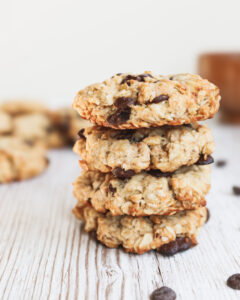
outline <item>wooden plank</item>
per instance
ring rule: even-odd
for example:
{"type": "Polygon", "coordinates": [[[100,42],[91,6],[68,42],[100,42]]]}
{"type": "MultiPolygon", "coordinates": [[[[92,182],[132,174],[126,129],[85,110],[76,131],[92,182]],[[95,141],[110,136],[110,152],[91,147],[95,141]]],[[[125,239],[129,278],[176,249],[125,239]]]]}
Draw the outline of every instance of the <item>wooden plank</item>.
{"type": "Polygon", "coordinates": [[[213,167],[212,177],[213,186],[208,198],[211,218],[208,224],[204,227],[199,236],[199,245],[190,251],[166,259],[156,252],[152,252],[142,255],[126,254],[120,249],[109,249],[97,243],[94,238],[85,233],[79,223],[72,214],[71,210],[76,202],[72,194],[72,183],[80,171],[77,162],[78,158],[69,150],[51,151],[50,156],[51,163],[48,170],[41,176],[29,181],[0,186],[0,299],[100,299],[149,299],[149,295],[155,288],[166,285],[174,289],[178,295],[177,299],[201,299],[225,300],[240,299],[240,291],[234,291],[226,286],[225,281],[232,274],[240,271],[240,198],[232,195],[232,185],[240,185],[240,128],[213,127],[217,146],[215,158],[220,159],[227,159],[228,163],[226,167],[222,168],[213,167]]]}

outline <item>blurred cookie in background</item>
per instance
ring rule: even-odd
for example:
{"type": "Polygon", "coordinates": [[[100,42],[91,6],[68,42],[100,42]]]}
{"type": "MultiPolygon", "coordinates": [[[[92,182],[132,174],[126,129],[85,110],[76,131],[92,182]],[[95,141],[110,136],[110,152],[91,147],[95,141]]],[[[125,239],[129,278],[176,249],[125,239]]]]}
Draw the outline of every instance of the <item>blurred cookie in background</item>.
{"type": "Polygon", "coordinates": [[[12,129],[12,120],[10,116],[6,113],[2,111],[0,111],[0,135],[4,135],[10,133],[11,133],[12,129]]]}
{"type": "Polygon", "coordinates": [[[0,136],[0,183],[6,183],[14,181],[19,181],[31,178],[36,176],[40,174],[45,170],[48,165],[48,160],[46,156],[46,149],[40,144],[33,144],[18,137],[8,136],[0,136]]]}
{"type": "Polygon", "coordinates": [[[78,134],[79,130],[91,126],[90,122],[81,118],[75,110],[71,108],[62,108],[58,110],[53,112],[52,113],[52,118],[55,125],[63,136],[65,136],[65,143],[71,146],[75,143],[78,138],[78,134]]]}
{"type": "Polygon", "coordinates": [[[82,119],[78,115],[72,108],[65,108],[54,111],[50,110],[40,102],[30,101],[7,101],[0,104],[0,112],[1,110],[0,118],[0,134],[9,134],[7,135],[18,137],[25,141],[32,143],[41,143],[48,148],[62,148],[73,144],[77,138],[77,134],[80,129],[89,126],[89,122],[82,119]]]}

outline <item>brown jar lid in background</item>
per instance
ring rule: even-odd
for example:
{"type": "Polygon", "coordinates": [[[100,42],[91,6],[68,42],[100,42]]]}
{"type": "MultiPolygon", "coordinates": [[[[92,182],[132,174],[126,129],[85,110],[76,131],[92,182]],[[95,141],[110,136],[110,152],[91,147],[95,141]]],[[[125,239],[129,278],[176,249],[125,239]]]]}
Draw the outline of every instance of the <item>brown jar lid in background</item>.
{"type": "Polygon", "coordinates": [[[222,98],[221,103],[221,109],[223,116],[223,120],[229,122],[229,121],[235,123],[240,121],[240,52],[232,53],[209,53],[203,54],[199,57],[198,64],[198,72],[202,77],[207,79],[217,85],[220,89],[220,93],[222,98]]]}

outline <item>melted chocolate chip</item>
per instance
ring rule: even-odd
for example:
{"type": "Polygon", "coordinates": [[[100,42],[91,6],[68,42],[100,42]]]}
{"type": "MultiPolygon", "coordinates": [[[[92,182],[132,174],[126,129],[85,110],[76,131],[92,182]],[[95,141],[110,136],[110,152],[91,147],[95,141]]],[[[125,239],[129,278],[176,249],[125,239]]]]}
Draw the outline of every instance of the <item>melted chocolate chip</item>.
{"type": "Polygon", "coordinates": [[[170,172],[162,172],[159,170],[152,170],[154,169],[147,171],[147,173],[153,176],[158,178],[165,177],[171,177],[172,175],[172,173],[170,172]]]}
{"type": "Polygon", "coordinates": [[[70,118],[69,116],[65,116],[65,117],[59,125],[59,128],[60,132],[64,132],[64,133],[69,131],[70,129],[70,118]]]}
{"type": "Polygon", "coordinates": [[[54,126],[50,126],[46,128],[46,132],[49,133],[50,133],[54,132],[55,128],[54,126]]]}
{"type": "Polygon", "coordinates": [[[165,101],[169,99],[169,96],[167,95],[161,94],[163,95],[160,95],[154,98],[150,103],[155,104],[165,101]]]}
{"type": "Polygon", "coordinates": [[[144,74],[141,74],[136,76],[132,75],[128,75],[124,78],[120,84],[128,83],[126,84],[130,85],[130,82],[127,81],[133,80],[141,82],[144,82],[145,81],[144,78],[149,77],[153,78],[154,77],[150,74],[146,74],[148,73],[144,74]]]}
{"type": "Polygon", "coordinates": [[[204,157],[202,154],[199,159],[196,163],[196,165],[206,165],[214,163],[214,160],[212,156],[210,155],[206,158],[208,159],[204,159],[204,157]]]}
{"type": "Polygon", "coordinates": [[[151,296],[151,300],[175,300],[176,298],[176,294],[172,289],[165,286],[164,286],[160,288],[155,290],[152,294],[151,296]]]}
{"type": "Polygon", "coordinates": [[[173,80],[174,76],[170,76],[172,77],[169,77],[169,80],[173,80]]]}
{"type": "Polygon", "coordinates": [[[131,105],[135,105],[137,101],[137,100],[130,97],[120,97],[118,98],[117,98],[114,104],[117,107],[122,110],[123,110],[131,105]]]}
{"type": "Polygon", "coordinates": [[[81,139],[82,138],[86,139],[86,136],[85,138],[84,133],[85,129],[83,127],[80,131],[79,129],[78,135],[81,139]]]}
{"type": "Polygon", "coordinates": [[[185,238],[178,237],[180,238],[176,238],[176,240],[164,245],[159,248],[159,252],[163,255],[167,256],[171,256],[174,255],[179,252],[185,251],[192,247],[193,245],[193,244],[190,238],[184,237],[185,238]]]}
{"type": "Polygon", "coordinates": [[[117,189],[113,187],[111,183],[110,183],[108,188],[109,190],[112,194],[112,197],[114,195],[117,190],[117,189]]]}
{"type": "Polygon", "coordinates": [[[235,274],[231,276],[230,276],[227,281],[227,285],[231,288],[233,289],[240,290],[240,274],[235,274]]]}
{"type": "Polygon", "coordinates": [[[233,191],[234,195],[235,195],[239,196],[240,194],[240,187],[236,186],[233,186],[233,191]]]}
{"type": "Polygon", "coordinates": [[[228,163],[224,160],[219,160],[216,162],[216,166],[219,167],[223,167],[228,163]]]}
{"type": "Polygon", "coordinates": [[[29,146],[31,147],[34,146],[34,141],[30,140],[24,140],[24,143],[29,146]]]}
{"type": "Polygon", "coordinates": [[[125,123],[129,120],[131,112],[131,108],[129,107],[127,107],[123,110],[118,109],[115,113],[111,115],[107,118],[107,122],[112,125],[120,125],[125,123]]]}
{"type": "Polygon", "coordinates": [[[134,130],[122,130],[118,132],[114,137],[115,139],[120,140],[124,139],[131,140],[133,136],[136,131],[134,130]]]}
{"type": "Polygon", "coordinates": [[[210,213],[210,211],[207,207],[207,213],[206,222],[205,222],[206,224],[209,220],[211,216],[210,213]]]}
{"type": "Polygon", "coordinates": [[[116,76],[120,76],[124,73],[117,73],[116,76]]]}
{"type": "Polygon", "coordinates": [[[130,178],[135,175],[135,171],[130,169],[129,170],[125,170],[120,167],[116,167],[112,172],[115,177],[122,179],[130,178]]]}

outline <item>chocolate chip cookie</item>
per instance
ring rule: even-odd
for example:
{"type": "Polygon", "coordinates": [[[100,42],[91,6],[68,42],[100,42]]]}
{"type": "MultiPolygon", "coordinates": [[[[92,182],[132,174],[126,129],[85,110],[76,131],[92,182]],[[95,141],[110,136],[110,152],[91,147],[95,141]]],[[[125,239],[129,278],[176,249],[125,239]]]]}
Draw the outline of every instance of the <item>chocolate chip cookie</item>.
{"type": "Polygon", "coordinates": [[[81,157],[80,165],[86,170],[98,170],[105,173],[110,172],[115,172],[119,167],[126,172],[130,170],[138,173],[144,170],[154,169],[158,169],[163,172],[173,172],[184,165],[189,166],[195,163],[201,159],[206,159],[214,150],[214,146],[213,137],[209,128],[203,125],[195,124],[193,125],[186,125],[170,127],[171,126],[165,126],[157,128],[143,128],[135,130],[117,130],[101,127],[90,127],[79,132],[80,138],[76,143],[73,150],[81,157]]]}
{"type": "MultiPolygon", "coordinates": [[[[197,244],[196,237],[200,229],[206,221],[206,208],[201,208],[191,211],[187,211],[181,212],[172,216],[157,216],[143,217],[121,216],[112,216],[109,214],[103,214],[98,212],[89,205],[85,206],[77,206],[74,210],[75,215],[84,222],[86,231],[95,231],[97,235],[97,239],[106,246],[111,248],[115,248],[122,246],[126,252],[131,252],[140,254],[154,249],[164,253],[161,247],[168,245],[168,251],[170,251],[174,254],[179,251],[186,250],[197,244]],[[180,245],[176,248],[176,244],[180,245]],[[175,249],[171,250],[173,246],[175,249]]],[[[165,253],[167,251],[165,247],[165,253]]]]}
{"type": "Polygon", "coordinates": [[[123,215],[125,214],[135,216],[162,215],[170,215],[183,210],[189,210],[198,208],[206,205],[205,197],[210,188],[210,166],[193,166],[189,167],[183,167],[173,173],[163,173],[157,170],[146,172],[142,172],[129,178],[116,178],[113,174],[109,173],[105,174],[97,171],[85,171],[79,176],[74,184],[74,194],[77,199],[80,206],[91,204],[95,210],[102,213],[111,212],[112,215],[123,215]]]}
{"type": "Polygon", "coordinates": [[[197,75],[189,74],[182,74],[167,76],[154,75],[150,72],[146,72],[142,74],[118,74],[103,82],[91,85],[80,91],[75,98],[73,106],[83,118],[90,120],[100,126],[111,127],[117,129],[132,129],[146,127],[154,127],[166,125],[179,125],[192,123],[199,120],[204,120],[212,117],[218,111],[220,99],[219,89],[213,84],[197,75]]]}

